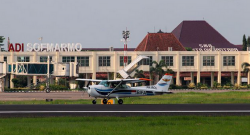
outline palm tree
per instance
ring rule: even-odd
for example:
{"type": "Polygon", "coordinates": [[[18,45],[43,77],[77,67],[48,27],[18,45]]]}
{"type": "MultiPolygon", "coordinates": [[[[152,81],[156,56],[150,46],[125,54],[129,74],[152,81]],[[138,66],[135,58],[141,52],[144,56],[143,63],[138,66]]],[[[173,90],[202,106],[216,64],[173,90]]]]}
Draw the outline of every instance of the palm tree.
{"type": "Polygon", "coordinates": [[[152,79],[154,77],[155,82],[158,82],[159,78],[161,78],[164,74],[165,72],[163,68],[166,67],[167,69],[167,67],[164,60],[161,60],[159,63],[155,61],[152,62],[153,66],[150,67],[150,74],[152,79]]]}
{"type": "Polygon", "coordinates": [[[242,63],[241,67],[243,68],[243,72],[246,73],[248,73],[250,70],[250,64],[246,62],[242,63]]]}
{"type": "Polygon", "coordinates": [[[170,74],[174,74],[175,73],[172,69],[166,68],[168,69],[164,72],[170,74]]]}
{"type": "Polygon", "coordinates": [[[135,71],[134,78],[145,78],[145,76],[143,72],[143,70],[140,70],[136,69],[135,71]]]}

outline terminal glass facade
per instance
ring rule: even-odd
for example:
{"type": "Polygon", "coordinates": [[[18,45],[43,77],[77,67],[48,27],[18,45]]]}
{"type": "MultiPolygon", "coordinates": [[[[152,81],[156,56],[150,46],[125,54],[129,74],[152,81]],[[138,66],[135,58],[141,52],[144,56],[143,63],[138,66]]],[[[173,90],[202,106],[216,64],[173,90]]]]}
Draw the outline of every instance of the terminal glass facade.
{"type": "Polygon", "coordinates": [[[161,59],[164,60],[165,64],[168,66],[173,66],[173,56],[162,56],[161,59]]]}
{"type": "Polygon", "coordinates": [[[152,66],[153,57],[151,56],[146,56],[150,59],[146,59],[140,60],[142,61],[138,64],[143,65],[148,65],[152,66]]]}
{"type": "Polygon", "coordinates": [[[182,56],[182,66],[194,66],[194,56],[182,56]]]}
{"type": "Polygon", "coordinates": [[[223,66],[235,66],[235,56],[223,56],[223,66]]]}
{"type": "MultiPolygon", "coordinates": [[[[40,56],[40,62],[47,62],[48,57],[46,56],[40,56]]],[[[50,61],[52,61],[52,57],[50,55],[50,61]]]]}
{"type": "MultiPolygon", "coordinates": [[[[124,66],[124,56],[120,56],[120,66],[124,66]]],[[[127,61],[129,65],[131,62],[131,56],[127,56],[127,61]]]]}
{"type": "Polygon", "coordinates": [[[28,56],[18,56],[17,59],[18,62],[30,62],[30,57],[28,56]]]}
{"type": "Polygon", "coordinates": [[[63,56],[62,58],[62,62],[75,62],[75,57],[73,56],[63,56]]]}
{"type": "Polygon", "coordinates": [[[214,63],[214,61],[215,57],[213,56],[203,56],[203,66],[214,66],[215,61],[214,63]]]}
{"type": "Polygon", "coordinates": [[[99,56],[99,66],[110,66],[110,56],[99,56]]]}
{"type": "Polygon", "coordinates": [[[83,56],[81,57],[77,57],[77,61],[79,65],[79,66],[83,67],[84,66],[89,66],[89,56],[83,56]]]}

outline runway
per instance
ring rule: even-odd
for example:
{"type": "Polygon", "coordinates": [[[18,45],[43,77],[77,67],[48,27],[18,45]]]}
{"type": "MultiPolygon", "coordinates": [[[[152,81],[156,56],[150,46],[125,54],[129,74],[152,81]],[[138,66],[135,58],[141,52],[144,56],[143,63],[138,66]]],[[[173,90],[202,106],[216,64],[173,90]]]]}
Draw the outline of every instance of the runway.
{"type": "Polygon", "coordinates": [[[148,104],[128,105],[123,105],[0,105],[0,117],[37,117],[60,116],[154,116],[183,115],[211,115],[215,116],[222,115],[250,115],[250,104],[148,104]]]}

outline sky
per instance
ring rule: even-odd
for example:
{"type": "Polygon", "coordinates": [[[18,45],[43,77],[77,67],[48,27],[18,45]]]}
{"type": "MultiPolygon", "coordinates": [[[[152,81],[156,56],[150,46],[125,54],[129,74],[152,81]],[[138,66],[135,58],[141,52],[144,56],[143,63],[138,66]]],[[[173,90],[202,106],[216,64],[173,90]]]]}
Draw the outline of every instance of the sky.
{"type": "Polygon", "coordinates": [[[135,48],[141,42],[148,32],[156,32],[160,29],[165,32],[170,32],[184,20],[205,20],[227,39],[234,44],[241,44],[243,35],[250,36],[250,20],[249,16],[250,10],[250,0],[127,0],[125,1],[117,0],[35,0],[0,0],[0,11],[1,15],[0,24],[0,36],[5,36],[5,46],[7,46],[7,38],[10,37],[11,43],[39,43],[39,37],[43,37],[43,43],[81,43],[83,48],[109,48],[107,47],[123,48],[122,35],[122,31],[127,28],[130,32],[130,40],[128,44],[128,48],[135,48]]]}

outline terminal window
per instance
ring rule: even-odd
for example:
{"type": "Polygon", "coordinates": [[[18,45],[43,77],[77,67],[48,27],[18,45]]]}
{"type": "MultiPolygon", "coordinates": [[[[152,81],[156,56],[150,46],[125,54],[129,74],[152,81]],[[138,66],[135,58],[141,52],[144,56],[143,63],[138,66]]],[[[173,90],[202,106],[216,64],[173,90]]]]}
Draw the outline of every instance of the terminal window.
{"type": "Polygon", "coordinates": [[[235,66],[235,56],[223,56],[223,66],[235,66]]]}
{"type": "MultiPolygon", "coordinates": [[[[40,56],[40,62],[47,62],[47,58],[49,57],[45,56],[40,56]]],[[[50,61],[52,61],[52,56],[50,56],[50,61]]]]}
{"type": "Polygon", "coordinates": [[[73,56],[63,56],[62,58],[62,62],[75,62],[75,57],[73,56]]]}
{"type": "Polygon", "coordinates": [[[26,56],[19,56],[18,58],[17,56],[17,61],[20,62],[30,62],[30,57],[26,56]]]}
{"type": "Polygon", "coordinates": [[[182,66],[194,66],[194,56],[182,56],[182,66]]]}
{"type": "Polygon", "coordinates": [[[160,58],[164,61],[167,66],[173,66],[173,56],[163,56],[160,58]]]}
{"type": "Polygon", "coordinates": [[[139,62],[139,65],[148,65],[152,66],[152,56],[148,56],[147,55],[148,59],[144,59],[139,62]]]}
{"type": "Polygon", "coordinates": [[[110,56],[99,56],[99,66],[110,66],[110,56]]]}
{"type": "MultiPolygon", "coordinates": [[[[124,66],[124,56],[120,56],[120,66],[124,66]]],[[[129,65],[131,62],[131,56],[127,56],[127,61],[129,65]]]]}
{"type": "Polygon", "coordinates": [[[89,66],[89,56],[84,56],[82,57],[77,57],[77,61],[80,67],[81,66],[89,66]]]}
{"type": "Polygon", "coordinates": [[[214,66],[215,61],[214,63],[214,61],[215,57],[213,56],[203,56],[203,66],[214,66]]]}

